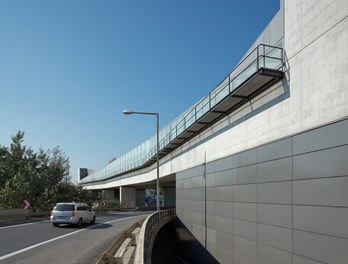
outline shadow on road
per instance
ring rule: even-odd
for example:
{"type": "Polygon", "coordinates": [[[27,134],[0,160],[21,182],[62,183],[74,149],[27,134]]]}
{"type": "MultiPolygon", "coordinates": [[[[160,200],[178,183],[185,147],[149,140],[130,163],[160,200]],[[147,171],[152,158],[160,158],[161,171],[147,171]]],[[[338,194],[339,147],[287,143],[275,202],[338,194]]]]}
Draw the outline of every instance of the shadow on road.
{"type": "Polygon", "coordinates": [[[96,223],[96,225],[88,225],[90,226],[89,229],[104,229],[112,227],[112,225],[107,223],[100,224],[96,223]]]}

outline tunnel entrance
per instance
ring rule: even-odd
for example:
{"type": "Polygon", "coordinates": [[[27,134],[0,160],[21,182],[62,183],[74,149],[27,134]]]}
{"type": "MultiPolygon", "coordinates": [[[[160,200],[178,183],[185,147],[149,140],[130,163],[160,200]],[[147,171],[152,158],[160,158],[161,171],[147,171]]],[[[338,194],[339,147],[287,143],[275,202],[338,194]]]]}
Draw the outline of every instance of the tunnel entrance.
{"type": "Polygon", "coordinates": [[[201,244],[190,232],[180,220],[176,218],[176,219],[168,223],[161,228],[156,237],[152,251],[151,264],[160,264],[193,263],[210,264],[219,263],[201,244]]]}

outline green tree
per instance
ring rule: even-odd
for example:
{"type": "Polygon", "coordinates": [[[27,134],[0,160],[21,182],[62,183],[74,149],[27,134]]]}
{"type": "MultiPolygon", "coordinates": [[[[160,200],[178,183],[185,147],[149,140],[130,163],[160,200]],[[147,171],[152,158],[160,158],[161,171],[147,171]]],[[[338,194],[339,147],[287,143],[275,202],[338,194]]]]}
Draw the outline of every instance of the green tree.
{"type": "Polygon", "coordinates": [[[22,144],[24,136],[24,132],[19,131],[16,135],[12,137],[12,142],[9,149],[2,147],[0,164],[1,170],[1,179],[2,187],[0,191],[0,202],[2,207],[11,208],[15,208],[19,206],[24,196],[25,198],[30,190],[28,178],[30,171],[27,166],[32,159],[34,154],[32,150],[28,149],[24,146],[22,144]]]}
{"type": "Polygon", "coordinates": [[[84,202],[90,205],[92,205],[93,201],[93,199],[90,191],[88,191],[82,188],[82,186],[78,186],[70,182],[62,182],[57,185],[56,186],[54,195],[52,196],[53,204],[66,201],[67,202],[84,202]]]}
{"type": "Polygon", "coordinates": [[[41,193],[40,200],[41,207],[50,208],[55,204],[56,200],[57,193],[62,192],[73,191],[68,184],[70,181],[70,170],[69,159],[65,155],[65,154],[59,147],[55,147],[53,150],[45,152],[42,150],[40,151],[39,160],[41,160],[40,167],[41,171],[39,175],[39,184],[37,188],[37,193],[41,193]],[[65,186],[68,190],[56,190],[60,185],[65,186]]]}
{"type": "Polygon", "coordinates": [[[5,184],[9,177],[7,171],[7,164],[8,154],[8,150],[6,147],[0,146],[0,191],[5,185],[5,184]]]}
{"type": "Polygon", "coordinates": [[[74,185],[71,181],[69,159],[62,150],[58,147],[46,151],[41,147],[37,153],[23,144],[24,140],[24,132],[20,131],[13,137],[9,148],[0,146],[0,208],[18,208],[24,199],[30,200],[33,210],[50,210],[56,202],[71,201],[81,201],[92,204],[92,197],[91,193],[80,186],[74,185]]]}
{"type": "Polygon", "coordinates": [[[24,198],[30,200],[32,207],[41,210],[51,208],[55,202],[54,198],[59,184],[70,182],[70,170],[69,159],[59,147],[56,147],[51,150],[45,151],[41,148],[37,154],[31,149],[23,145],[24,137],[24,132],[20,131],[12,138],[12,142],[9,148],[0,146],[0,207],[7,208],[17,208],[22,202],[24,198]]]}
{"type": "Polygon", "coordinates": [[[100,209],[109,209],[120,208],[120,203],[118,199],[114,198],[108,198],[106,197],[104,192],[100,192],[98,195],[97,202],[97,208],[100,209]]]}

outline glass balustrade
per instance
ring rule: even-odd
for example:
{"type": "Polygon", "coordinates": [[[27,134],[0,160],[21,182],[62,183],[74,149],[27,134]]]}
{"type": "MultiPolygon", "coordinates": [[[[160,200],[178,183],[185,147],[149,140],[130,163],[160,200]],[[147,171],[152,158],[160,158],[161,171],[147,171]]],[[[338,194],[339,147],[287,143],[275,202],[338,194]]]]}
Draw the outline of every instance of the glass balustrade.
{"type": "MultiPolygon", "coordinates": [[[[160,142],[160,151],[166,148],[172,141],[176,139],[190,127],[233,92],[241,87],[242,84],[255,74],[262,68],[282,71],[283,63],[283,49],[279,47],[275,47],[261,44],[246,56],[220,84],[212,90],[209,94],[171,122],[160,130],[159,134],[160,142]]],[[[134,169],[139,168],[152,158],[156,156],[157,150],[156,145],[157,139],[155,134],[154,136],[101,169],[96,171],[79,182],[85,183],[104,180],[127,172],[134,169]]]]}

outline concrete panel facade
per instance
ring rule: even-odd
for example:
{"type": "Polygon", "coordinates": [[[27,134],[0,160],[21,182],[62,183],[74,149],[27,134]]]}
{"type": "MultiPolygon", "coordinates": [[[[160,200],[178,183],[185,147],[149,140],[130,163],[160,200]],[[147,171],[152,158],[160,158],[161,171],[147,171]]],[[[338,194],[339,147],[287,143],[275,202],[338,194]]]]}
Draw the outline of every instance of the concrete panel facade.
{"type": "Polygon", "coordinates": [[[264,145],[187,170],[177,174],[177,214],[186,226],[220,263],[225,263],[340,263],[348,263],[348,158],[348,128],[348,118],[337,122],[264,145]]]}

